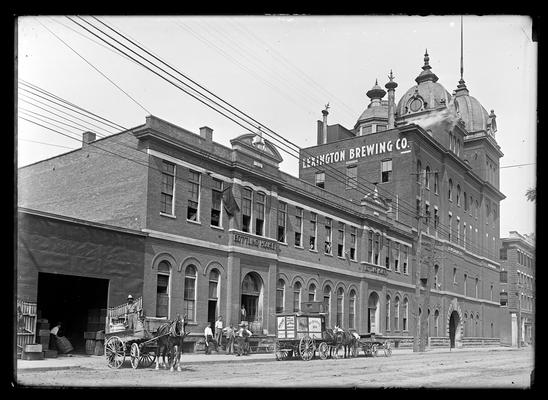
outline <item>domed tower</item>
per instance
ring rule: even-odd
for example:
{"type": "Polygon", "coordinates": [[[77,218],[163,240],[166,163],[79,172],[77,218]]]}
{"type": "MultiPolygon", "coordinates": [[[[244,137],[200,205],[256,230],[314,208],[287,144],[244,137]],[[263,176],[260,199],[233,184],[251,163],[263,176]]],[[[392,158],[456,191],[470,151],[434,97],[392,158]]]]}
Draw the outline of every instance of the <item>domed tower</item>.
{"type": "Polygon", "coordinates": [[[442,110],[447,107],[451,99],[451,95],[441,84],[437,83],[438,78],[432,71],[429,62],[429,57],[427,49],[424,56],[424,64],[422,67],[422,71],[415,79],[417,84],[409,89],[400,99],[396,107],[396,125],[400,126],[418,119],[418,117],[424,117],[431,112],[435,110],[442,110]]]}
{"type": "Polygon", "coordinates": [[[365,94],[371,99],[370,103],[360,116],[354,127],[357,136],[360,136],[386,130],[388,123],[388,101],[382,100],[386,93],[387,92],[378,85],[378,80],[376,80],[375,85],[365,94]]]}

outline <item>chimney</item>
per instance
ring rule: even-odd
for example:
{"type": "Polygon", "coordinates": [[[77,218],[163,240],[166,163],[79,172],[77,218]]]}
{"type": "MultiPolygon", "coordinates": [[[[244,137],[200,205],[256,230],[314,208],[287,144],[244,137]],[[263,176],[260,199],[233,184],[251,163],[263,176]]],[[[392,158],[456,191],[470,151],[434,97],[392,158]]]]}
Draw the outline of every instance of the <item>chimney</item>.
{"type": "Polygon", "coordinates": [[[200,128],[200,136],[208,142],[212,142],[212,133],[214,131],[210,128],[206,126],[200,128]]]}
{"type": "Polygon", "coordinates": [[[322,109],[323,119],[323,123],[322,138],[322,142],[323,144],[327,143],[327,117],[328,113],[327,109],[329,108],[329,103],[323,111],[322,109]]]}
{"type": "Polygon", "coordinates": [[[395,126],[395,88],[398,86],[396,82],[393,81],[394,77],[391,69],[389,77],[388,75],[389,81],[385,86],[387,88],[388,92],[388,129],[393,129],[395,126]]]}
{"type": "Polygon", "coordinates": [[[92,142],[96,140],[96,134],[93,132],[87,131],[82,134],[82,147],[84,147],[92,142]]]}

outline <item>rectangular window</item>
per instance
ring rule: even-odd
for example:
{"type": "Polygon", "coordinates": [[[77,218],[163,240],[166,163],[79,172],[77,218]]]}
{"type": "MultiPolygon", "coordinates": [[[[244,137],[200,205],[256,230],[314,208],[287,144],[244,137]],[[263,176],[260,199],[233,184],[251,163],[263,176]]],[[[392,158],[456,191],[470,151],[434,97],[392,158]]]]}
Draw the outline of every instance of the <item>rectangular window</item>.
{"type": "Polygon", "coordinates": [[[338,239],[337,250],[337,254],[339,257],[343,257],[346,255],[344,254],[345,248],[345,224],[341,222],[338,222],[338,239]]]}
{"type": "Polygon", "coordinates": [[[467,227],[465,221],[463,224],[463,247],[466,248],[467,244],[467,227]]]}
{"type": "Polygon", "coordinates": [[[255,234],[259,236],[264,236],[264,232],[265,210],[265,195],[261,193],[256,193],[255,198],[255,234]]]}
{"type": "Polygon", "coordinates": [[[301,292],[300,291],[300,286],[295,288],[294,287],[293,298],[293,308],[294,312],[296,312],[300,311],[300,296],[301,292]]]}
{"type": "Polygon", "coordinates": [[[500,305],[503,306],[507,306],[508,300],[508,294],[505,292],[501,292],[500,295],[500,305]]]}
{"type": "Polygon", "coordinates": [[[391,252],[390,239],[386,239],[385,242],[385,267],[388,269],[390,269],[390,258],[391,252]]]}
{"type": "Polygon", "coordinates": [[[355,328],[354,324],[355,326],[354,320],[355,322],[355,298],[351,296],[349,300],[349,329],[353,329],[355,328]]]}
{"type": "Polygon", "coordinates": [[[375,236],[374,253],[373,258],[374,256],[374,264],[376,265],[380,265],[380,234],[377,233],[375,236]]]}
{"type": "Polygon", "coordinates": [[[430,218],[431,214],[430,209],[430,205],[427,203],[425,203],[425,207],[426,225],[426,230],[429,235],[430,233],[430,218]]]}
{"type": "Polygon", "coordinates": [[[222,201],[223,181],[216,179],[212,179],[212,194],[211,217],[211,225],[219,227],[221,226],[221,217],[222,201]]]}
{"type": "Polygon", "coordinates": [[[251,228],[252,198],[252,191],[247,188],[243,188],[242,191],[242,232],[250,232],[251,228]]]}
{"type": "Polygon", "coordinates": [[[456,226],[457,232],[457,244],[461,245],[460,240],[460,219],[461,218],[457,217],[457,222],[456,226]]]}
{"type": "Polygon", "coordinates": [[[448,241],[451,242],[452,238],[452,216],[453,215],[449,214],[448,219],[448,241]]]}
{"type": "Polygon", "coordinates": [[[374,232],[370,231],[368,233],[368,254],[367,261],[371,263],[373,263],[373,233],[374,232]]]}
{"type": "Polygon", "coordinates": [[[330,218],[326,218],[325,221],[325,239],[324,250],[325,254],[332,254],[332,221],[330,218]]]}
{"type": "Polygon", "coordinates": [[[350,189],[358,187],[357,186],[357,166],[356,165],[347,167],[346,172],[346,189],[350,189]]]}
{"type": "Polygon", "coordinates": [[[303,219],[303,209],[298,207],[296,209],[296,216],[295,239],[294,245],[297,247],[301,247],[303,246],[302,241],[303,219]]]}
{"type": "Polygon", "coordinates": [[[191,221],[195,221],[199,222],[199,215],[200,187],[201,174],[198,172],[189,169],[189,179],[188,177],[189,185],[189,195],[187,211],[187,219],[191,221]]]}
{"type": "Polygon", "coordinates": [[[282,202],[279,202],[278,211],[278,231],[277,229],[278,237],[278,241],[284,243],[286,242],[286,228],[287,208],[287,204],[282,202]]]}
{"type": "Polygon", "coordinates": [[[392,252],[393,256],[392,256],[394,264],[394,270],[395,272],[399,272],[400,270],[400,243],[396,242],[394,242],[392,252]]]}
{"type": "Polygon", "coordinates": [[[499,256],[500,260],[507,260],[507,248],[505,247],[501,247],[499,251],[499,256]]]}
{"type": "Polygon", "coordinates": [[[456,284],[457,282],[457,268],[453,268],[453,283],[456,284]]]}
{"type": "Polygon", "coordinates": [[[355,226],[351,226],[350,245],[350,259],[354,261],[356,261],[356,257],[357,239],[357,229],[355,226]]]}
{"type": "Polygon", "coordinates": [[[381,183],[385,183],[390,181],[391,180],[392,172],[392,161],[391,159],[389,160],[385,160],[381,161],[381,183]]]}
{"type": "Polygon", "coordinates": [[[435,194],[439,194],[438,190],[439,186],[439,179],[438,172],[435,172],[434,175],[434,192],[435,194]]]}
{"type": "Polygon", "coordinates": [[[467,294],[467,274],[464,274],[463,285],[463,292],[466,297],[467,294]]]}
{"type": "Polygon", "coordinates": [[[403,265],[403,272],[404,274],[408,274],[408,246],[403,245],[403,261],[402,259],[403,265]]]}
{"type": "Polygon", "coordinates": [[[317,172],[315,175],[315,184],[316,186],[321,188],[325,188],[325,172],[317,172]]]}
{"type": "Polygon", "coordinates": [[[439,213],[437,208],[434,208],[434,229],[436,237],[438,237],[439,218],[439,213]]]}
{"type": "Polygon", "coordinates": [[[311,211],[310,223],[311,227],[310,228],[310,240],[309,244],[310,250],[316,251],[317,250],[316,246],[317,228],[317,214],[312,212],[311,211]]]}
{"type": "Polygon", "coordinates": [[[185,277],[184,290],[184,310],[187,315],[190,321],[194,321],[195,317],[195,284],[196,280],[192,277],[185,277]]]}
{"type": "Polygon", "coordinates": [[[174,215],[173,205],[174,189],[175,169],[175,165],[169,162],[163,161],[162,164],[162,177],[161,200],[161,212],[171,215],[174,215]]]}

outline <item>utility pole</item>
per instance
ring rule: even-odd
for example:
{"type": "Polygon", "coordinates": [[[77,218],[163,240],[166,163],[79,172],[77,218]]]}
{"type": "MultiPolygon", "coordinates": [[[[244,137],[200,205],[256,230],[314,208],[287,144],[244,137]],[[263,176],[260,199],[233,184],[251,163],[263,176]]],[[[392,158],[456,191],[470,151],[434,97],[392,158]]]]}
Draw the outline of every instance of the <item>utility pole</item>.
{"type": "Polygon", "coordinates": [[[413,352],[420,352],[421,330],[421,326],[419,318],[420,296],[420,287],[421,281],[420,277],[421,273],[422,257],[422,218],[421,214],[424,191],[424,184],[422,173],[412,174],[413,175],[417,175],[420,189],[418,208],[418,213],[417,217],[418,221],[417,227],[418,233],[418,239],[417,248],[415,278],[415,310],[414,314],[415,330],[413,345],[413,352]]]}
{"type": "Polygon", "coordinates": [[[521,346],[521,298],[519,290],[520,290],[519,283],[517,286],[517,292],[516,294],[518,298],[518,310],[517,329],[517,347],[520,348],[521,346]]]}

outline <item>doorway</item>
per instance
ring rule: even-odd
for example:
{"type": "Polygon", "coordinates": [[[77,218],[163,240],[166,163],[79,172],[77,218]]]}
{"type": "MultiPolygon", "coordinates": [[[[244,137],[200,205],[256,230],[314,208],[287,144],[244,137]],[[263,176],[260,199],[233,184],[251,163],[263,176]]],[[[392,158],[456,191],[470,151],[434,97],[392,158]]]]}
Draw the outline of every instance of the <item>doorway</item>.
{"type": "Polygon", "coordinates": [[[262,280],[258,274],[250,271],[244,278],[242,284],[241,305],[245,306],[246,314],[246,319],[250,324],[255,323],[262,324],[263,292],[263,285],[262,280]]]}
{"type": "Polygon", "coordinates": [[[459,327],[460,319],[458,314],[457,311],[453,311],[451,314],[449,322],[449,330],[450,346],[451,348],[455,348],[457,339],[458,340],[460,340],[460,336],[459,327]]]}
{"type": "Polygon", "coordinates": [[[380,321],[380,316],[379,297],[376,292],[372,292],[369,297],[368,304],[368,319],[367,317],[368,325],[368,332],[373,333],[380,333],[379,325],[380,321]]]}
{"type": "Polygon", "coordinates": [[[37,307],[42,319],[47,319],[51,329],[58,321],[62,323],[62,335],[67,337],[74,348],[74,353],[85,353],[85,345],[84,332],[104,330],[105,319],[100,319],[100,310],[107,308],[109,280],[60,274],[39,273],[38,280],[38,288],[37,307]],[[90,324],[94,324],[91,330],[90,324]]]}

